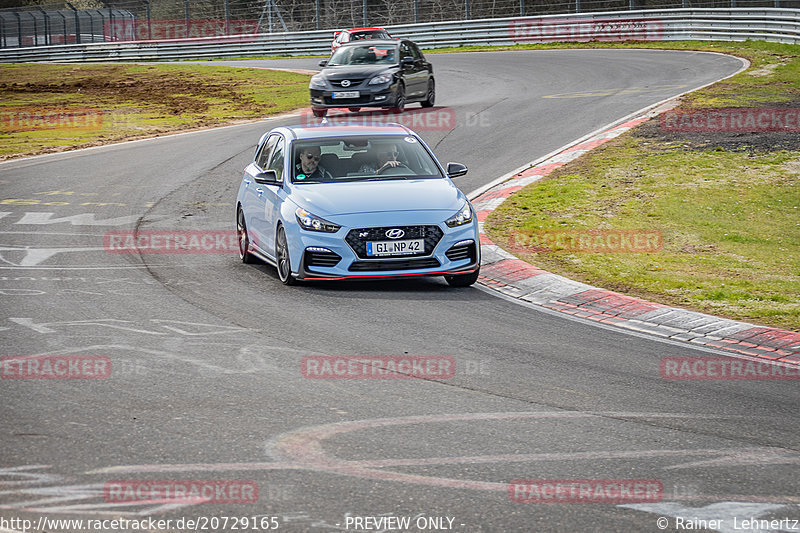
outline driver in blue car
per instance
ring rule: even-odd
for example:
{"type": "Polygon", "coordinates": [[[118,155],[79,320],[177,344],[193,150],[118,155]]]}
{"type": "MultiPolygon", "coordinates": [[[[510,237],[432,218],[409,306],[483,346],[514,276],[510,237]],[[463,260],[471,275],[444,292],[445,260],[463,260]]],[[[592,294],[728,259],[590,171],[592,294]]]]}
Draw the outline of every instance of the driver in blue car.
{"type": "Polygon", "coordinates": [[[376,153],[376,164],[366,163],[359,168],[360,173],[368,174],[371,173],[378,174],[388,168],[394,168],[403,166],[407,166],[397,160],[399,153],[397,146],[392,144],[382,147],[380,147],[376,153]]]}
{"type": "Polygon", "coordinates": [[[299,161],[295,166],[295,176],[298,181],[303,181],[305,180],[318,182],[323,181],[331,181],[334,179],[330,172],[319,164],[321,157],[321,148],[318,146],[309,146],[301,149],[299,155],[299,161]]]}

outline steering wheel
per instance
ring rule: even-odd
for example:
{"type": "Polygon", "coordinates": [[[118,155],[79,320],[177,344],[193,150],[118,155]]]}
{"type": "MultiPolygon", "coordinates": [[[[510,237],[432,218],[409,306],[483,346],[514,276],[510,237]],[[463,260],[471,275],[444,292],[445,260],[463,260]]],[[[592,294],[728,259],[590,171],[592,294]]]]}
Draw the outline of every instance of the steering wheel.
{"type": "Polygon", "coordinates": [[[378,170],[376,174],[382,175],[386,174],[391,175],[405,174],[412,169],[401,162],[400,161],[398,166],[385,166],[378,170]]]}

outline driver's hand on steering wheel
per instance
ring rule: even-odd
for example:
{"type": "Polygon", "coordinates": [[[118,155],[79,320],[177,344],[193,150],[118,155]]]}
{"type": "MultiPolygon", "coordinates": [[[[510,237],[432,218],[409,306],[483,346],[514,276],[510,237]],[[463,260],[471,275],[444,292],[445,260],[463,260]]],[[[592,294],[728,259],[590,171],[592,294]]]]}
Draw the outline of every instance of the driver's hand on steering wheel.
{"type": "Polygon", "coordinates": [[[404,166],[400,161],[392,160],[388,160],[383,166],[379,168],[376,172],[379,172],[384,169],[393,167],[404,166]]]}

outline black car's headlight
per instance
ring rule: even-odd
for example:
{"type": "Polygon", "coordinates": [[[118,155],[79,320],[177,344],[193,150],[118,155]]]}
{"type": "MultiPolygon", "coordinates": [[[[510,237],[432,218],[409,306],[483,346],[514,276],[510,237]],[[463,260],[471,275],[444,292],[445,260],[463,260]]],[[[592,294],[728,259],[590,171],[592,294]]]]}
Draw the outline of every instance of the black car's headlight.
{"type": "Polygon", "coordinates": [[[339,230],[341,226],[334,224],[315,215],[314,215],[302,208],[297,208],[296,212],[296,217],[300,227],[306,230],[333,233],[339,230]]]}
{"type": "Polygon", "coordinates": [[[310,89],[324,90],[327,86],[323,78],[317,75],[318,76],[312,76],[309,86],[310,89]]]}
{"type": "Polygon", "coordinates": [[[445,221],[445,224],[450,227],[455,227],[460,226],[472,222],[473,218],[473,213],[470,205],[467,201],[462,208],[452,217],[445,221]]]}
{"type": "Polygon", "coordinates": [[[386,73],[377,76],[370,80],[369,85],[375,85],[388,83],[392,81],[392,73],[386,73]]]}

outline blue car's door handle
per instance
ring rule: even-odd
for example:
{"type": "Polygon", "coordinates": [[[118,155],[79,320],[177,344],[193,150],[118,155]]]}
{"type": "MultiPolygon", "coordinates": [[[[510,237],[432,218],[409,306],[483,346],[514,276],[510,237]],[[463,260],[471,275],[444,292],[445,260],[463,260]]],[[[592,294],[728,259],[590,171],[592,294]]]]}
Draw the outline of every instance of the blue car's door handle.
{"type": "Polygon", "coordinates": [[[263,194],[263,188],[260,187],[255,190],[257,191],[259,196],[262,196],[263,194]]]}

